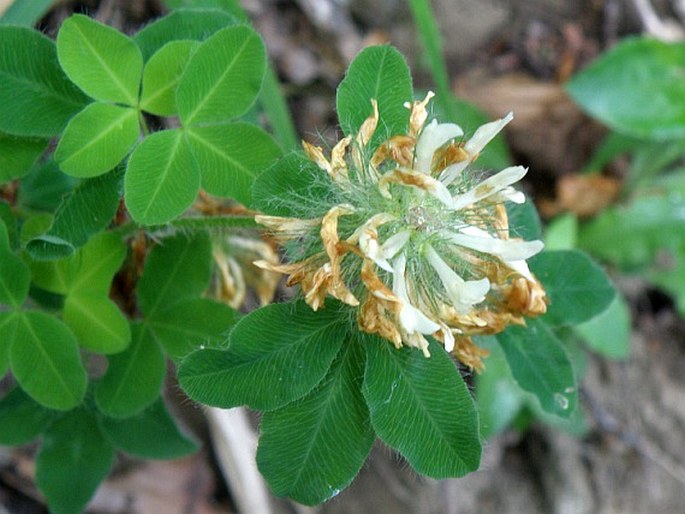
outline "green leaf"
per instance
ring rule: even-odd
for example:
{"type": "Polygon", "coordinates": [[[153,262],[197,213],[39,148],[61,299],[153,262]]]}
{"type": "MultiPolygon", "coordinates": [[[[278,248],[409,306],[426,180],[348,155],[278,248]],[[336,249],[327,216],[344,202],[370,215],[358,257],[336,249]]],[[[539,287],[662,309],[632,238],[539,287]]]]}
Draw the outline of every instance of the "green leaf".
{"type": "Polygon", "coordinates": [[[10,247],[9,235],[4,221],[0,220],[0,304],[5,304],[19,309],[28,294],[30,283],[30,272],[22,260],[13,253],[10,247]]]}
{"type": "Polygon", "coordinates": [[[685,198],[678,194],[639,197],[629,204],[606,209],[591,222],[581,227],[578,242],[579,246],[599,258],[625,268],[648,265],[654,258],[660,249],[671,246],[678,239],[683,240],[682,229],[685,218],[685,198]]]}
{"type": "Polygon", "coordinates": [[[604,271],[585,254],[576,250],[543,252],[529,260],[531,269],[544,286],[546,292],[550,302],[544,320],[553,325],[575,324],[587,321],[607,308],[616,295],[616,291],[604,271]]]}
{"type": "Polygon", "coordinates": [[[164,356],[158,344],[151,338],[148,330],[142,325],[136,323],[131,326],[132,338],[130,346],[123,352],[108,357],[109,365],[107,371],[95,388],[95,397],[96,403],[101,412],[110,417],[117,418],[126,418],[137,414],[150,405],[159,397],[166,371],[164,356]]]}
{"type": "MultiPolygon", "coordinates": [[[[4,248],[6,247],[12,250],[18,249],[18,228],[17,220],[14,213],[14,209],[4,200],[0,200],[0,219],[5,225],[5,230],[0,229],[0,233],[7,235],[3,236],[0,236],[0,248],[4,248]]],[[[0,254],[3,252],[0,249],[0,254]]]]}
{"type": "Polygon", "coordinates": [[[26,27],[2,26],[0,30],[0,96],[3,100],[0,104],[0,132],[22,136],[49,137],[59,134],[70,117],[82,109],[87,98],[67,79],[58,62],[54,43],[37,31],[26,27]]]}
{"type": "Polygon", "coordinates": [[[201,403],[225,408],[246,404],[254,409],[267,410],[278,408],[307,394],[323,379],[340,347],[349,321],[339,306],[330,305],[316,313],[302,301],[292,303],[271,305],[252,312],[239,321],[231,333],[228,351],[206,349],[197,351],[189,355],[180,365],[178,375],[181,386],[191,398],[201,403]]]}
{"type": "Polygon", "coordinates": [[[483,372],[475,376],[476,394],[482,437],[487,439],[507,428],[526,403],[526,396],[512,377],[510,369],[502,350],[493,335],[485,337],[478,337],[476,343],[490,352],[483,372]]]}
{"type": "Polygon", "coordinates": [[[140,108],[154,114],[164,116],[171,116],[177,113],[175,97],[178,83],[189,59],[199,45],[197,41],[182,40],[169,42],[154,54],[146,64],[143,73],[142,90],[140,108]]]}
{"type": "Polygon", "coordinates": [[[307,202],[302,199],[311,198],[325,198],[330,194],[331,188],[326,184],[330,180],[327,174],[310,160],[297,153],[290,153],[278,161],[270,168],[259,175],[255,180],[252,190],[252,207],[263,213],[276,216],[310,218],[312,213],[307,210],[307,202]],[[282,199],[287,201],[278,201],[282,199]]]}
{"type": "Polygon", "coordinates": [[[11,343],[10,360],[13,374],[24,391],[41,404],[49,408],[59,410],[68,410],[80,404],[84,397],[87,384],[86,371],[81,361],[75,336],[61,321],[43,312],[30,311],[17,314],[15,320],[16,325],[11,343]]]}
{"type": "Polygon", "coordinates": [[[200,297],[208,287],[211,274],[211,243],[207,233],[202,232],[189,236],[181,234],[163,240],[151,250],[146,259],[143,274],[137,286],[137,295],[139,307],[148,319],[155,317],[158,311],[162,311],[182,302],[200,297]]]}
{"type": "Polygon", "coordinates": [[[54,156],[63,171],[72,176],[83,178],[98,176],[114,168],[130,151],[138,139],[139,133],[138,115],[136,109],[109,104],[94,102],[70,120],[56,149],[54,156]]]}
{"type": "Polygon", "coordinates": [[[519,237],[525,240],[542,239],[542,227],[540,219],[534,204],[531,200],[527,198],[524,204],[517,204],[510,202],[506,204],[506,209],[509,221],[510,232],[513,237],[519,237]]]}
{"type": "Polygon", "coordinates": [[[128,249],[118,234],[111,232],[104,232],[95,236],[81,250],[78,255],[71,258],[78,269],[69,285],[69,295],[78,295],[92,293],[97,293],[104,296],[108,296],[113,277],[123,263],[128,249]]]}
{"type": "Polygon", "coordinates": [[[238,313],[226,305],[206,298],[194,298],[156,311],[153,317],[148,317],[145,321],[146,325],[155,338],[171,358],[178,361],[201,346],[205,348],[220,348],[226,346],[229,332],[238,319],[238,313]]]}
{"type": "Polygon", "coordinates": [[[102,232],[94,237],[76,254],[68,258],[57,261],[32,263],[32,267],[34,283],[45,290],[59,294],[68,295],[75,295],[97,293],[101,296],[106,297],[110,289],[112,278],[123,262],[126,254],[126,247],[121,240],[120,236],[112,232],[102,232]]]}
{"type": "Polygon", "coordinates": [[[101,433],[94,413],[79,409],[69,413],[62,418],[54,422],[45,435],[36,462],[36,481],[39,488],[46,498],[52,514],[77,514],[82,512],[98,486],[108,475],[114,463],[115,457],[113,446],[101,433]]]}
{"type": "Polygon", "coordinates": [[[60,64],[70,79],[88,95],[100,101],[120,103],[136,107],[142,74],[143,60],[140,50],[131,39],[113,28],[102,24],[86,16],[77,14],[71,16],[64,21],[57,36],[57,51],[60,64]]]}
{"type": "Polygon", "coordinates": [[[55,417],[55,412],[47,409],[34,401],[18,387],[13,387],[0,401],[0,444],[10,446],[19,446],[27,444],[43,432],[55,417]]]}
{"type": "Polygon", "coordinates": [[[624,41],[606,53],[577,75],[567,85],[567,90],[575,101],[590,114],[617,131],[643,138],[661,140],[685,137],[685,103],[681,100],[685,95],[685,83],[682,79],[685,59],[685,43],[669,43],[647,38],[632,38],[624,41]]]}
{"type": "Polygon", "coordinates": [[[46,233],[33,239],[27,243],[27,250],[31,257],[38,260],[55,259],[70,255],[77,249],[87,243],[90,237],[108,226],[115,214],[118,207],[123,179],[123,170],[117,169],[109,173],[95,178],[84,180],[75,188],[71,194],[64,198],[55,214],[53,222],[46,233]]]}
{"type": "Polygon", "coordinates": [[[61,203],[63,199],[74,187],[78,181],[72,177],[66,175],[60,171],[55,161],[51,159],[34,168],[31,172],[20,181],[17,203],[20,207],[35,211],[54,212],[61,203]]]}
{"type": "Polygon", "coordinates": [[[299,149],[300,145],[295,126],[280,83],[272,65],[268,65],[260,94],[259,101],[268,119],[268,123],[274,136],[283,148],[291,150],[299,149]]]}
{"type": "Polygon", "coordinates": [[[404,107],[404,103],[413,101],[412,80],[405,60],[401,53],[391,46],[372,46],[361,51],[350,65],[345,77],[337,90],[336,107],[341,128],[346,135],[356,134],[362,124],[372,113],[371,99],[378,101],[379,117],[378,127],[372,140],[369,144],[369,151],[373,151],[379,142],[391,136],[406,133],[409,120],[409,110],[404,107]]]}
{"type": "Polygon", "coordinates": [[[29,2],[23,1],[11,1],[6,9],[0,18],[0,24],[13,25],[21,25],[29,27],[33,27],[45,14],[53,4],[55,0],[33,0],[29,2]]]}
{"type": "Polygon", "coordinates": [[[44,139],[22,138],[0,133],[0,185],[24,176],[29,172],[38,159],[44,152],[47,146],[47,141],[44,139]]]}
{"type": "Polygon", "coordinates": [[[117,449],[138,457],[152,459],[173,459],[183,457],[196,451],[199,445],[194,439],[182,433],[165,406],[162,400],[158,399],[149,408],[137,415],[123,419],[101,418],[100,425],[104,433],[117,449]]]}
{"type": "Polygon", "coordinates": [[[528,319],[526,327],[512,326],[496,336],[509,364],[513,377],[522,389],[530,392],[537,397],[543,410],[562,417],[570,417],[577,405],[577,384],[572,364],[560,341],[544,321],[537,319],[528,319]]]}
{"type": "Polygon", "coordinates": [[[377,337],[365,336],[367,357],[363,391],[370,411],[371,424],[378,435],[385,443],[398,450],[418,472],[436,478],[459,477],[477,469],[480,461],[481,447],[477,414],[474,402],[454,363],[440,345],[432,340],[429,346],[431,357],[427,359],[419,350],[408,348],[396,349],[388,342],[377,337]]]}
{"type": "Polygon", "coordinates": [[[607,357],[617,359],[628,358],[630,351],[631,319],[629,308],[625,299],[618,293],[609,306],[599,315],[584,323],[573,327],[574,331],[579,334],[590,348],[607,357]]]}
{"type": "Polygon", "coordinates": [[[569,250],[577,247],[577,243],[579,224],[577,216],[573,213],[565,213],[555,218],[547,225],[544,238],[546,250],[569,250]]]}
{"type": "Polygon", "coordinates": [[[113,354],[123,351],[131,341],[131,333],[127,319],[114,302],[98,293],[82,293],[69,295],[64,304],[63,319],[73,331],[82,347],[97,353],[106,354],[113,354]]]}
{"type": "Polygon", "coordinates": [[[178,40],[186,40],[203,41],[224,27],[235,24],[237,20],[224,10],[216,9],[180,9],[161,18],[146,26],[133,37],[139,47],[146,61],[167,43],[178,40]]]}
{"type": "Polygon", "coordinates": [[[194,201],[200,188],[200,173],[184,134],[179,129],[159,131],[146,138],[134,151],[130,157],[125,182],[125,193],[126,205],[135,221],[146,225],[166,223],[184,212],[194,201]]]}
{"type": "Polygon", "coordinates": [[[192,56],[180,80],[177,91],[177,105],[180,119],[184,126],[225,122],[245,113],[254,102],[261,86],[265,70],[266,60],[264,46],[259,36],[247,26],[226,27],[205,41],[192,56]]]}
{"type": "Polygon", "coordinates": [[[257,455],[257,464],[276,496],[287,496],[303,504],[314,505],[327,500],[349,485],[360,469],[371,449],[375,436],[370,426],[368,410],[361,392],[364,363],[364,350],[358,341],[348,338],[326,377],[316,388],[303,398],[280,409],[264,413],[260,426],[260,436],[257,455]]]}
{"type": "Polygon", "coordinates": [[[9,369],[9,356],[10,344],[15,328],[15,313],[9,312],[0,312],[0,377],[4,377],[7,373],[9,369]]]}
{"type": "Polygon", "coordinates": [[[250,189],[257,175],[272,164],[280,155],[280,149],[271,136],[255,125],[240,122],[223,125],[200,127],[191,127],[188,131],[188,140],[202,174],[202,187],[211,194],[233,198],[246,205],[250,205],[251,195],[250,189]]]}

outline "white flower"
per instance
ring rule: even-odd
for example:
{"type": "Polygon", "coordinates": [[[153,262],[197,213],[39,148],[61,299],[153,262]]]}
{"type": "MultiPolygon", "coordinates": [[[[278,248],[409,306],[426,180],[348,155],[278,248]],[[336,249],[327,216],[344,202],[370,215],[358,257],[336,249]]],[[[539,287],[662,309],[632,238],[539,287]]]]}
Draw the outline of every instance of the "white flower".
{"type": "Polygon", "coordinates": [[[328,161],[321,149],[305,143],[306,154],[330,177],[331,193],[322,199],[312,197],[306,211],[313,213],[308,220],[259,216],[281,240],[292,241],[293,255],[307,255],[293,264],[262,266],[290,275],[288,284],[301,284],[305,299],[315,310],[323,307],[326,295],[357,308],[358,328],[389,340],[398,348],[403,345],[418,348],[428,357],[428,337],[434,337],[471,369],[482,370],[481,358],[488,353],[471,342],[472,335],[498,333],[512,323],[524,324],[524,318],[546,312],[546,294],[525,261],[542,250],[542,242],[510,238],[504,201],[523,202],[526,197],[512,186],[528,172],[523,166],[512,166],[485,178],[468,168],[487,144],[514,117],[510,115],[480,127],[468,141],[462,141],[463,131],[457,124],[432,122],[425,124],[430,93],[424,100],[410,104],[409,130],[383,142],[369,154],[368,147],[380,119],[376,101],[372,101],[372,113],[355,136],[349,136],[335,146],[328,161]]]}

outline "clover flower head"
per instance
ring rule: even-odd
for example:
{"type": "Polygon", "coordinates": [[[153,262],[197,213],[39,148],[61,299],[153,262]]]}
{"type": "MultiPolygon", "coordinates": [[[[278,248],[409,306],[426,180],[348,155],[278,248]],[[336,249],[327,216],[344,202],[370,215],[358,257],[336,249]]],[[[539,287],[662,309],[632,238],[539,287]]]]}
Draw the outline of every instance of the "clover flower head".
{"type": "Polygon", "coordinates": [[[408,131],[370,147],[379,119],[377,101],[371,100],[372,114],[365,120],[357,134],[338,141],[327,158],[322,148],[303,142],[305,153],[323,172],[328,193],[325,206],[320,198],[309,200],[309,218],[288,218],[260,215],[255,218],[284,243],[291,264],[256,263],[260,267],[289,275],[288,283],[301,285],[305,300],[315,311],[323,306],[326,295],[357,308],[357,324],[362,331],[380,335],[399,348],[404,345],[418,348],[429,357],[427,336],[435,337],[465,365],[480,372],[483,367],[482,358],[488,354],[471,341],[474,335],[499,333],[510,324],[525,324],[524,318],[544,314],[548,302],[543,288],[525,262],[544,248],[540,240],[526,241],[511,237],[505,202],[524,203],[524,195],[511,187],[528,172],[523,166],[512,166],[487,177],[470,167],[484,147],[513,119],[512,114],[479,127],[468,141],[459,125],[428,120],[427,106],[433,95],[429,93],[424,100],[405,104],[410,111],[408,131]]]}

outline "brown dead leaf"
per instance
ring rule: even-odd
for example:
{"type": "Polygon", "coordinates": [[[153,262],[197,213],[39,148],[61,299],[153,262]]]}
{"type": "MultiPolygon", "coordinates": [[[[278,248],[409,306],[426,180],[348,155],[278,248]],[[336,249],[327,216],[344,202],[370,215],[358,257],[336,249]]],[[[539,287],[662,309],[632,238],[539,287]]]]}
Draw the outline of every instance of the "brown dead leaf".
{"type": "MultiPolygon", "coordinates": [[[[477,104],[492,118],[502,117],[509,112],[514,112],[514,120],[506,128],[507,139],[513,151],[524,156],[534,173],[528,175],[531,179],[538,173],[547,173],[557,176],[580,169],[589,157],[604,133],[604,129],[584,115],[563,90],[563,86],[555,82],[538,80],[524,73],[514,73],[493,77],[483,70],[476,70],[460,77],[455,84],[455,95],[477,104]]],[[[475,127],[464,126],[466,132],[473,131],[475,127]]]]}
{"type": "Polygon", "coordinates": [[[620,190],[620,181],[615,178],[599,175],[568,174],[561,177],[556,183],[556,199],[549,201],[541,202],[539,206],[542,216],[551,217],[562,212],[569,211],[582,218],[587,217],[592,217],[614,202],[620,190]]]}

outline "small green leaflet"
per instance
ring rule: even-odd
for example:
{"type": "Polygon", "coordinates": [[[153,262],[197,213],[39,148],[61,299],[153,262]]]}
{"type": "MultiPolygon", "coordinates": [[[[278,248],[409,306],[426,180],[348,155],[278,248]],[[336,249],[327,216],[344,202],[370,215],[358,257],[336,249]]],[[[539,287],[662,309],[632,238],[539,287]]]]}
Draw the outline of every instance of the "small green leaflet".
{"type": "Polygon", "coordinates": [[[151,406],[137,415],[121,419],[117,419],[105,417],[100,417],[100,425],[104,434],[115,446],[119,450],[138,457],[156,459],[172,459],[179,458],[194,452],[198,449],[198,443],[193,439],[182,433],[160,398],[155,401],[151,406]]]}
{"type": "Polygon", "coordinates": [[[342,343],[349,321],[338,305],[332,304],[316,313],[302,301],[270,305],[254,311],[241,319],[231,333],[228,350],[201,349],[191,354],[181,362],[178,374],[180,384],[191,398],[201,403],[225,408],[246,404],[252,408],[263,410],[279,408],[303,396],[313,389],[325,376],[342,343]]]}
{"type": "Polygon", "coordinates": [[[335,495],[349,484],[359,471],[371,449],[376,436],[370,426],[368,410],[361,391],[365,355],[363,346],[349,334],[339,354],[322,382],[306,396],[280,409],[264,413],[260,426],[260,436],[257,455],[257,465],[277,496],[288,496],[301,503],[312,505],[320,503],[335,495]]]}
{"type": "Polygon", "coordinates": [[[254,208],[266,214],[277,216],[309,218],[311,214],[307,210],[307,201],[282,203],[277,200],[281,198],[321,198],[330,192],[330,188],[326,186],[324,181],[330,180],[327,174],[310,160],[297,153],[290,153],[278,161],[271,167],[257,177],[252,188],[252,204],[254,208]]]}
{"type": "Polygon", "coordinates": [[[142,76],[143,60],[141,52],[132,40],[114,28],[102,24],[84,15],[71,15],[63,22],[57,37],[57,51],[60,64],[70,79],[87,94],[99,101],[118,103],[130,106],[137,106],[139,89],[142,76]]]}
{"type": "Polygon", "coordinates": [[[122,265],[126,255],[126,248],[118,235],[112,232],[101,232],[95,236],[75,254],[67,258],[56,261],[33,262],[31,265],[34,277],[34,283],[45,290],[65,296],[63,317],[65,321],[75,333],[81,346],[97,353],[108,354],[120,352],[128,346],[131,336],[127,320],[116,304],[109,298],[109,291],[114,275],[122,265]]]}
{"type": "Polygon", "coordinates": [[[528,319],[526,327],[512,326],[496,336],[511,369],[512,375],[521,388],[536,396],[543,410],[552,414],[566,418],[572,415],[577,405],[578,389],[574,369],[564,347],[548,325],[540,319],[528,319]]]}
{"type": "Polygon", "coordinates": [[[17,446],[27,444],[44,431],[57,415],[55,411],[49,410],[33,400],[19,387],[13,387],[0,401],[0,445],[17,446]]]}
{"type": "Polygon", "coordinates": [[[685,103],[681,100],[685,95],[685,83],[682,79],[685,46],[682,42],[669,43],[646,37],[642,38],[628,38],[604,54],[575,76],[566,87],[572,98],[587,112],[619,132],[641,138],[656,140],[676,139],[685,137],[685,103]]]}
{"type": "Polygon", "coordinates": [[[227,122],[245,113],[254,102],[261,87],[266,65],[265,49],[259,36],[251,29],[246,26],[237,26],[224,28],[202,43],[192,56],[180,80],[177,91],[177,105],[180,119],[184,126],[227,122]]]}
{"type": "Polygon", "coordinates": [[[630,351],[631,321],[630,310],[625,299],[618,293],[611,304],[600,314],[588,321],[573,327],[574,331],[581,336],[587,345],[593,350],[609,358],[620,359],[628,358],[630,351]]]}
{"type": "MultiPolygon", "coordinates": [[[[52,223],[47,232],[30,240],[26,245],[27,250],[31,257],[37,260],[50,260],[68,256],[88,242],[91,236],[105,228],[113,218],[119,204],[120,192],[123,181],[123,169],[117,169],[109,173],[92,179],[83,180],[70,194],[65,195],[55,213],[52,223]]],[[[56,175],[57,170],[52,169],[47,172],[53,171],[56,175]]]]}
{"type": "Polygon", "coordinates": [[[439,344],[431,339],[429,349],[432,357],[426,358],[420,351],[406,347],[397,350],[387,341],[374,336],[364,336],[367,357],[363,391],[370,411],[371,424],[378,435],[385,443],[399,451],[418,472],[436,478],[459,477],[477,469],[480,463],[481,447],[478,417],[474,402],[454,363],[439,344]]]}
{"type": "Polygon", "coordinates": [[[491,352],[487,358],[485,369],[475,377],[476,391],[476,397],[481,425],[481,435],[486,439],[502,431],[510,424],[525,405],[525,394],[512,378],[510,369],[504,354],[494,336],[477,337],[477,345],[491,352]]]}
{"type": "Polygon", "coordinates": [[[155,340],[173,360],[178,361],[200,346],[214,348],[224,347],[227,342],[230,329],[237,320],[237,313],[225,304],[206,298],[201,297],[209,285],[211,270],[211,242],[206,232],[200,231],[190,236],[180,235],[162,240],[160,244],[154,247],[146,259],[143,275],[137,286],[138,303],[144,316],[144,329],[151,339],[155,340]]]}
{"type": "Polygon", "coordinates": [[[25,138],[13,136],[0,132],[0,185],[24,176],[29,173],[35,163],[44,152],[47,146],[47,140],[34,138],[25,138]]]}
{"type": "Polygon", "coordinates": [[[27,27],[0,26],[0,96],[3,100],[0,104],[0,131],[18,136],[51,137],[59,134],[68,120],[85,105],[87,99],[67,78],[59,65],[54,42],[36,31],[27,27]]]}
{"type": "Polygon", "coordinates": [[[607,308],[615,296],[616,292],[605,272],[584,253],[576,250],[545,251],[529,260],[531,269],[543,284],[550,302],[546,313],[543,319],[552,325],[576,324],[589,320],[607,308]]]}
{"type": "Polygon", "coordinates": [[[180,361],[191,352],[201,346],[205,348],[223,348],[227,345],[229,332],[238,319],[238,313],[225,304],[206,298],[193,298],[158,309],[154,314],[145,318],[145,325],[150,334],[162,347],[168,356],[176,361],[180,361]]]}
{"type": "Polygon", "coordinates": [[[134,146],[139,136],[138,112],[132,108],[97,102],[93,102],[70,120],[56,149],[54,156],[63,171],[71,176],[85,178],[101,175],[111,170],[121,162],[134,146]]]}
{"type": "Polygon", "coordinates": [[[142,52],[145,62],[153,55],[169,42],[181,40],[203,41],[219,30],[227,26],[236,24],[237,20],[225,11],[220,9],[179,9],[147,25],[134,36],[134,40],[142,52]]]}
{"type": "Polygon", "coordinates": [[[15,313],[13,321],[14,326],[10,333],[10,361],[13,374],[24,391],[41,404],[49,408],[59,410],[68,410],[80,404],[84,397],[87,384],[86,371],[81,361],[75,336],[60,320],[43,312],[29,311],[15,313]]]}
{"type": "Polygon", "coordinates": [[[176,100],[176,89],[181,76],[190,58],[199,45],[197,41],[182,40],[170,42],[157,51],[144,66],[140,109],[160,116],[172,116],[177,113],[176,100]]]}
{"type": "Polygon", "coordinates": [[[55,0],[34,0],[30,2],[14,1],[4,5],[6,9],[0,17],[0,24],[15,25],[22,25],[28,27],[32,27],[42,18],[52,5],[55,0]]]}
{"type": "Polygon", "coordinates": [[[84,409],[76,409],[66,414],[60,419],[54,422],[46,432],[36,459],[36,481],[39,488],[46,498],[53,514],[76,514],[82,512],[98,486],[110,472],[115,460],[114,448],[101,432],[95,414],[84,409]]]}
{"type": "Polygon", "coordinates": [[[125,351],[108,357],[109,365],[105,374],[95,387],[95,400],[100,411],[110,418],[125,418],[138,414],[158,398],[160,394],[166,370],[164,355],[159,345],[150,335],[146,328],[138,323],[134,323],[131,328],[131,343],[125,351]]]}
{"type": "Polygon", "coordinates": [[[38,165],[26,176],[19,182],[18,206],[38,212],[54,212],[79,181],[60,172],[58,166],[52,158],[38,165]]]}
{"type": "Polygon", "coordinates": [[[234,198],[245,205],[251,205],[251,187],[257,175],[264,170],[270,167],[281,154],[279,147],[271,136],[257,126],[242,122],[203,127],[191,127],[188,131],[188,140],[202,174],[202,186],[208,192],[215,195],[234,198]]]}
{"type": "Polygon", "coordinates": [[[28,294],[30,283],[30,274],[28,269],[21,259],[14,254],[11,249],[8,231],[4,221],[0,220],[0,303],[14,307],[15,309],[20,307],[28,294]]]}
{"type": "Polygon", "coordinates": [[[139,144],[129,159],[125,182],[125,201],[129,211],[134,220],[145,225],[161,224],[169,221],[181,214],[193,203],[200,189],[200,173],[187,141],[187,137],[180,129],[157,131],[139,144]]]}
{"type": "Polygon", "coordinates": [[[146,258],[143,274],[137,286],[137,293],[138,303],[145,317],[154,317],[158,312],[171,307],[178,303],[200,297],[209,285],[211,273],[211,256],[212,248],[209,236],[205,233],[199,232],[189,236],[181,234],[161,240],[158,245],[153,248],[146,258]]]}
{"type": "Polygon", "coordinates": [[[337,91],[336,107],[339,121],[345,135],[356,134],[362,124],[373,112],[370,100],[375,99],[378,103],[379,117],[378,128],[368,148],[372,152],[379,142],[394,135],[406,133],[409,120],[409,111],[404,104],[413,100],[412,82],[409,69],[403,56],[392,46],[372,46],[361,51],[351,64],[337,91]]]}

